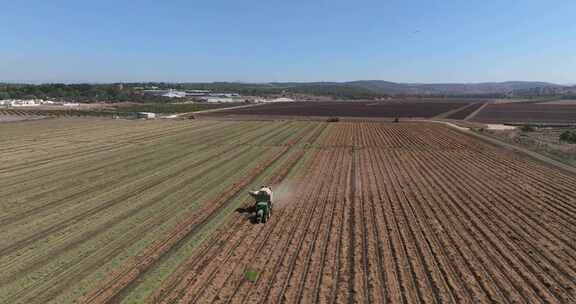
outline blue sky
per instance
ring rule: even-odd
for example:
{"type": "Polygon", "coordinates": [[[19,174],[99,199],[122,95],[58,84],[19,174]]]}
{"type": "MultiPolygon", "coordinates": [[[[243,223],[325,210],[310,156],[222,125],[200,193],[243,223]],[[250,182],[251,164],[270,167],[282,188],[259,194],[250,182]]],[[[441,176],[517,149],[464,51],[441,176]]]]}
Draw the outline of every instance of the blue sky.
{"type": "Polygon", "coordinates": [[[0,80],[44,82],[185,81],[235,81],[256,82],[279,81],[342,81],[364,79],[378,79],[402,82],[469,82],[519,80],[538,80],[562,83],[576,83],[576,0],[406,0],[350,1],[287,0],[133,1],[14,1],[0,0],[0,80]]]}

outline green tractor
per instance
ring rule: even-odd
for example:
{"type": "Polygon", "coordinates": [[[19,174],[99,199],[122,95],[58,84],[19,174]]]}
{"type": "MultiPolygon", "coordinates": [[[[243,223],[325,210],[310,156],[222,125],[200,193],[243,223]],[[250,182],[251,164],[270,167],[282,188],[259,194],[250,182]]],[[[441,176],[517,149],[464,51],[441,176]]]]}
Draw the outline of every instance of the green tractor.
{"type": "Polygon", "coordinates": [[[255,209],[256,213],[255,218],[256,223],[266,223],[270,217],[272,212],[272,192],[271,187],[267,186],[262,186],[259,190],[255,191],[250,191],[249,194],[256,200],[255,209]]]}
{"type": "Polygon", "coordinates": [[[256,218],[255,216],[256,223],[266,223],[270,217],[271,213],[270,212],[269,206],[269,202],[263,201],[261,202],[257,202],[256,205],[256,218]]]}

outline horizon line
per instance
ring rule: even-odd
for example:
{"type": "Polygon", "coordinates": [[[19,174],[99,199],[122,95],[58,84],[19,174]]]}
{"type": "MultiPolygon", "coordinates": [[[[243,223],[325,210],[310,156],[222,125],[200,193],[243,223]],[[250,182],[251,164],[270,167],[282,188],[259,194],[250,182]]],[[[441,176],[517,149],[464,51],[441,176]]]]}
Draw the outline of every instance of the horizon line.
{"type": "Polygon", "coordinates": [[[378,79],[364,79],[340,81],[329,81],[325,80],[313,81],[253,81],[227,81],[173,81],[151,80],[125,81],[98,81],[76,80],[41,81],[31,80],[0,80],[0,83],[5,84],[18,84],[35,85],[58,84],[64,84],[68,85],[75,84],[87,84],[94,85],[117,84],[144,83],[189,84],[200,84],[223,83],[248,84],[263,84],[286,83],[345,83],[367,81],[377,81],[407,85],[466,85],[489,84],[493,83],[497,84],[518,82],[523,83],[532,83],[537,82],[561,86],[572,86],[576,85],[576,82],[568,83],[561,83],[539,80],[513,80],[497,81],[443,82],[401,82],[378,79]]]}

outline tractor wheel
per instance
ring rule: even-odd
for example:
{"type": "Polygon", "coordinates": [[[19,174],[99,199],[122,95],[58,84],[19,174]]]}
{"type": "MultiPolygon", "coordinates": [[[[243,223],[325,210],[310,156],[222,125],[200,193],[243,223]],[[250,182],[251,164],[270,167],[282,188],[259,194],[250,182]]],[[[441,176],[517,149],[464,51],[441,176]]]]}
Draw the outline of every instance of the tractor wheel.
{"type": "Polygon", "coordinates": [[[258,223],[263,222],[265,221],[264,212],[264,211],[260,209],[260,210],[257,211],[256,216],[256,222],[258,223]]]}

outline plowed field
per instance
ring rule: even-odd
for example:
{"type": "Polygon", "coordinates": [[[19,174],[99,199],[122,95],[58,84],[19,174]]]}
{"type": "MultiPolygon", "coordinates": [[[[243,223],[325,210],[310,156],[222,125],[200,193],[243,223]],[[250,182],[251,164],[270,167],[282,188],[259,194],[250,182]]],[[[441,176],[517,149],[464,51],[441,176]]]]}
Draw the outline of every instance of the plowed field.
{"type": "Polygon", "coordinates": [[[430,118],[451,111],[458,109],[469,103],[478,100],[456,99],[448,99],[446,100],[418,101],[414,100],[383,102],[368,101],[338,102],[295,102],[275,103],[260,105],[253,107],[238,108],[203,114],[201,116],[216,117],[230,117],[234,118],[249,117],[254,117],[258,118],[267,117],[327,117],[334,116],[339,117],[362,118],[376,118],[395,117],[410,118],[414,117],[423,118],[430,118]]]}
{"type": "Polygon", "coordinates": [[[177,122],[140,122],[58,119],[1,125],[0,204],[0,303],[120,303],[576,303],[576,177],[525,157],[507,152],[442,125],[422,123],[356,123],[213,121],[177,122]],[[265,224],[253,224],[246,190],[270,183],[277,197],[271,220],[265,224]]]}
{"type": "Polygon", "coordinates": [[[502,104],[489,104],[473,118],[473,121],[489,123],[529,123],[564,124],[576,124],[576,104],[566,104],[544,103],[539,104],[531,103],[504,103],[502,104]]]}

